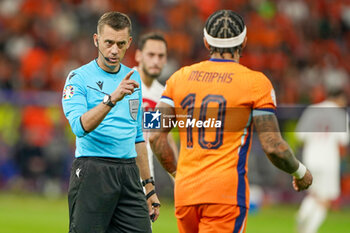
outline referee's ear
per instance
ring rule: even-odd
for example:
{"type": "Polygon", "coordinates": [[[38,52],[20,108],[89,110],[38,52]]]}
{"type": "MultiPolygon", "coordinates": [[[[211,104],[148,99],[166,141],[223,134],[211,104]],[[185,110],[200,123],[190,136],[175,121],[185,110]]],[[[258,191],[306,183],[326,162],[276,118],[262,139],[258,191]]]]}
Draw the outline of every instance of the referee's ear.
{"type": "Polygon", "coordinates": [[[95,47],[99,48],[98,47],[98,37],[97,33],[94,33],[93,38],[94,43],[95,47]]]}
{"type": "Polygon", "coordinates": [[[126,47],[128,50],[131,44],[133,39],[132,36],[129,36],[127,44],[127,47],[126,47]]]}

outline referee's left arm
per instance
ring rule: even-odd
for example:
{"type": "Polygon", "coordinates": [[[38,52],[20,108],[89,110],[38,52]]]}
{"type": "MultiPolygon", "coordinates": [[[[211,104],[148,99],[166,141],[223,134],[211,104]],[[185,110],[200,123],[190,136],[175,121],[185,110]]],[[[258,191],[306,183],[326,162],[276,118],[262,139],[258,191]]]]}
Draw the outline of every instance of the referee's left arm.
{"type": "Polygon", "coordinates": [[[153,222],[158,219],[159,213],[160,203],[157,196],[155,192],[155,188],[153,178],[151,176],[149,165],[147,149],[145,141],[143,135],[143,130],[142,126],[143,122],[142,101],[142,90],[140,90],[139,95],[139,106],[137,118],[137,129],[135,141],[135,147],[137,155],[136,160],[137,165],[139,169],[141,178],[145,182],[144,186],[146,193],[146,197],[149,210],[149,214],[153,222]],[[147,182],[152,180],[153,182],[147,182]]]}
{"type": "MultiPolygon", "coordinates": [[[[144,180],[149,179],[151,175],[150,174],[149,164],[147,151],[146,144],[144,141],[142,142],[136,143],[135,146],[137,154],[136,161],[139,168],[141,179],[144,180]]],[[[147,185],[145,186],[146,190],[146,193],[154,189],[154,185],[147,185]]]]}
{"type": "MultiPolygon", "coordinates": [[[[148,158],[146,144],[145,142],[140,142],[135,144],[137,154],[136,161],[140,171],[140,175],[142,180],[148,180],[151,178],[150,173],[148,158]]],[[[158,220],[157,219],[159,215],[160,202],[155,192],[155,188],[154,183],[150,182],[144,185],[146,192],[147,202],[149,210],[149,215],[152,216],[152,221],[158,220]]]]}

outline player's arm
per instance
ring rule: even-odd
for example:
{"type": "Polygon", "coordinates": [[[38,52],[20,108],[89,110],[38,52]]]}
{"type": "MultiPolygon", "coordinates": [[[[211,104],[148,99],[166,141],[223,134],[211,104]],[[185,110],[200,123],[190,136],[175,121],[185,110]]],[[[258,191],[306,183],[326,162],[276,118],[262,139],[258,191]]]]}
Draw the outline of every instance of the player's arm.
{"type": "MultiPolygon", "coordinates": [[[[94,130],[103,120],[107,114],[108,114],[112,107],[109,106],[101,102],[100,104],[83,114],[80,119],[81,120],[81,124],[84,129],[86,132],[90,132],[94,130]]],[[[134,92],[134,88],[140,87],[139,86],[139,84],[134,80],[130,80],[131,75],[133,74],[134,70],[131,70],[124,78],[117,88],[116,88],[114,92],[110,94],[111,98],[110,100],[114,105],[119,101],[123,99],[125,95],[131,94],[134,92]]]]}
{"type": "MultiPolygon", "coordinates": [[[[172,147],[169,143],[168,136],[169,131],[170,133],[171,128],[163,128],[163,126],[160,130],[154,131],[150,133],[149,141],[153,152],[165,170],[174,177],[176,173],[177,163],[177,157],[172,147]]],[[[175,114],[174,108],[170,105],[163,102],[159,102],[156,109],[161,109],[162,114],[168,116],[174,116],[175,114]]]]}
{"type": "Polygon", "coordinates": [[[275,166],[284,171],[288,173],[293,175],[293,185],[294,189],[298,191],[306,189],[311,185],[312,181],[312,176],[311,174],[300,161],[297,160],[289,146],[282,138],[276,117],[274,114],[264,114],[258,115],[253,117],[254,124],[260,141],[263,149],[269,159],[275,166]]]}
{"type": "MultiPolygon", "coordinates": [[[[135,144],[136,151],[137,153],[136,162],[139,169],[141,178],[143,181],[146,180],[150,179],[150,172],[146,146],[145,142],[140,142],[135,144]]],[[[154,221],[158,219],[159,213],[160,203],[155,191],[154,183],[150,182],[144,185],[146,192],[147,202],[149,210],[149,215],[153,217],[151,217],[152,221],[154,221]]]]}
{"type": "Polygon", "coordinates": [[[179,154],[178,146],[177,145],[175,141],[174,137],[170,132],[168,135],[168,140],[169,144],[172,149],[173,150],[176,161],[177,162],[179,154]]]}

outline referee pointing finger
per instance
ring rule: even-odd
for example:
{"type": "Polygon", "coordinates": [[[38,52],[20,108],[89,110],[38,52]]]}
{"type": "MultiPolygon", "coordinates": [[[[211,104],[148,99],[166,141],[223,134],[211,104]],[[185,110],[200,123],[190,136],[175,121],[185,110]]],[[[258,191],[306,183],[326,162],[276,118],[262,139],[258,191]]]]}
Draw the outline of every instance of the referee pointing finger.
{"type": "Polygon", "coordinates": [[[142,120],[141,107],[142,101],[141,80],[138,72],[121,64],[123,58],[132,41],[131,34],[131,21],[127,15],[117,12],[107,12],[98,20],[97,31],[92,38],[97,49],[98,57],[89,63],[71,72],[66,81],[63,93],[62,102],[64,113],[67,118],[76,137],[76,144],[75,159],[72,166],[68,195],[70,224],[69,225],[69,233],[83,233],[106,232],[110,233],[125,232],[133,233],[138,232],[146,233],[151,232],[150,218],[154,222],[159,216],[160,203],[155,192],[153,179],[150,174],[147,153],[142,130],[142,120]],[[142,187],[143,185],[146,191],[146,196],[142,187]],[[144,181],[142,185],[139,177],[144,181]]]}

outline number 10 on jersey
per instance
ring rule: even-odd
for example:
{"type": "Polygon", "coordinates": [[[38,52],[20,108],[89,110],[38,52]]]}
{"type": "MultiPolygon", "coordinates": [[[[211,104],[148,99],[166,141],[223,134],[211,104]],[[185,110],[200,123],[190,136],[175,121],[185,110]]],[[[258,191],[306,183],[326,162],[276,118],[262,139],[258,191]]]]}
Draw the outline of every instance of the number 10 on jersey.
{"type": "MultiPolygon", "coordinates": [[[[201,104],[199,111],[199,121],[204,122],[207,118],[208,107],[210,103],[216,103],[217,107],[217,118],[216,120],[221,122],[221,127],[215,129],[215,139],[211,141],[207,141],[205,138],[205,133],[206,127],[198,127],[198,144],[204,149],[218,149],[222,145],[223,141],[223,131],[225,118],[226,108],[226,99],[221,95],[213,95],[209,94],[202,99],[201,104]]],[[[187,110],[187,115],[191,117],[191,121],[194,114],[194,109],[196,98],[196,94],[192,93],[186,96],[181,102],[182,109],[187,110]]],[[[193,127],[190,126],[186,128],[187,136],[187,148],[193,148],[193,127]]]]}

